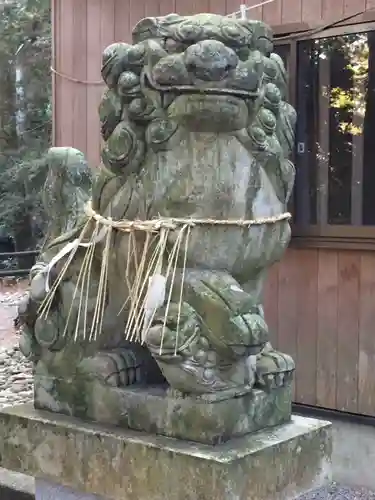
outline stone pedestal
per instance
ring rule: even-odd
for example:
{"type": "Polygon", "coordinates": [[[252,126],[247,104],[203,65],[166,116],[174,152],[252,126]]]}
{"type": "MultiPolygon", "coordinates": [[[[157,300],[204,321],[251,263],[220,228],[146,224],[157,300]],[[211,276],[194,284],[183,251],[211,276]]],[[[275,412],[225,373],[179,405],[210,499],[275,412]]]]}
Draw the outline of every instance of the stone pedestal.
{"type": "Polygon", "coordinates": [[[331,468],[331,436],[329,423],[312,419],[294,416],[290,422],[264,431],[260,431],[214,446],[147,434],[135,431],[112,428],[97,424],[88,424],[73,418],[35,410],[29,405],[0,411],[0,466],[37,477],[38,500],[45,500],[49,489],[53,492],[53,499],[87,499],[100,498],[118,500],[282,500],[291,499],[330,480],[331,468]],[[70,489],[57,489],[52,484],[59,484],[70,489]]]}
{"type": "MultiPolygon", "coordinates": [[[[184,396],[161,385],[144,387],[140,386],[132,386],[122,389],[107,386],[98,382],[85,384],[85,405],[77,397],[73,398],[73,391],[77,391],[77,387],[71,384],[71,403],[69,407],[69,415],[87,421],[92,421],[106,425],[114,425],[122,428],[211,445],[221,444],[233,438],[249,434],[259,430],[289,422],[292,410],[292,387],[291,382],[267,392],[256,389],[235,397],[224,392],[220,396],[216,393],[199,396],[184,396]]],[[[41,396],[40,387],[36,391],[35,405],[38,409],[64,413],[64,408],[58,400],[41,396]]]]}

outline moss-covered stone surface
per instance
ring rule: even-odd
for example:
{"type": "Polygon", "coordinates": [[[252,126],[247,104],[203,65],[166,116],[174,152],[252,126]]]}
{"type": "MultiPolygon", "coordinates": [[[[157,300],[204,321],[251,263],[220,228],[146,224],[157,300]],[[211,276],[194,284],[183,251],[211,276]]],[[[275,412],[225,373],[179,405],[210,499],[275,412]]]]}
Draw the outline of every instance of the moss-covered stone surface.
{"type": "MultiPolygon", "coordinates": [[[[208,444],[217,444],[226,442],[233,437],[240,436],[266,428],[272,427],[289,421],[291,417],[291,384],[265,392],[258,389],[232,399],[231,394],[221,400],[209,399],[209,396],[196,397],[186,396],[170,391],[167,385],[147,387],[132,386],[122,389],[106,386],[98,382],[85,382],[80,378],[80,384],[75,380],[69,384],[64,378],[60,384],[54,384],[60,392],[55,399],[40,384],[37,379],[35,403],[39,407],[89,420],[107,424],[117,425],[122,428],[135,430],[208,444]]],[[[49,380],[43,379],[44,385],[49,380]]]]}
{"type": "Polygon", "coordinates": [[[267,431],[261,431],[246,437],[234,439],[223,445],[211,446],[130,431],[122,431],[103,426],[86,424],[74,419],[35,410],[28,406],[1,411],[0,416],[0,466],[68,486],[78,491],[91,493],[116,500],[285,500],[294,498],[299,494],[323,484],[330,479],[331,435],[329,423],[301,417],[293,417],[291,422],[267,431]]]}

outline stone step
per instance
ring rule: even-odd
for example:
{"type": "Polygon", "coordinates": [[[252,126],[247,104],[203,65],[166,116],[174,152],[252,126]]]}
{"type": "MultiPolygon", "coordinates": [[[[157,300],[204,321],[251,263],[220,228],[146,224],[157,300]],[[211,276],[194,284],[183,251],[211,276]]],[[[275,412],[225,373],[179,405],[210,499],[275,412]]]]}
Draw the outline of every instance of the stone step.
{"type": "Polygon", "coordinates": [[[35,489],[34,478],[30,477],[23,474],[16,473],[5,469],[0,468],[0,500],[35,500],[35,489]]]}
{"type": "MultiPolygon", "coordinates": [[[[35,500],[35,490],[34,479],[25,475],[16,473],[0,468],[0,500],[35,500]]],[[[331,486],[314,490],[309,493],[299,497],[297,500],[375,500],[375,493],[363,488],[359,488],[347,487],[333,483],[331,486]]]]}

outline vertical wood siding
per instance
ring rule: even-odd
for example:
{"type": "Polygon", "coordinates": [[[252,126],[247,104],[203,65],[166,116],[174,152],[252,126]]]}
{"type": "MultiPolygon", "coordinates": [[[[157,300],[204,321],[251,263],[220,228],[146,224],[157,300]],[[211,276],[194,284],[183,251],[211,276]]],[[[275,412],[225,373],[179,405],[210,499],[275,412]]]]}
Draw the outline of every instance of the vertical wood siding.
{"type": "MultiPolygon", "coordinates": [[[[295,388],[295,401],[307,404],[366,414],[375,415],[375,379],[373,375],[375,362],[374,326],[375,322],[375,253],[310,249],[289,249],[282,261],[271,270],[265,290],[265,309],[274,345],[293,356],[297,365],[295,388]]],[[[54,27],[54,69],[83,84],[54,74],[54,145],[78,147],[86,154],[92,167],[99,162],[100,143],[98,106],[104,85],[100,83],[101,54],[105,47],[116,41],[130,41],[132,28],[139,19],[145,16],[161,15],[174,12],[189,14],[205,11],[225,14],[238,10],[240,0],[52,0],[54,27]]],[[[263,20],[274,27],[284,24],[308,23],[312,25],[325,24],[355,14],[364,9],[375,10],[375,0],[277,0],[251,12],[251,17],[263,20]]],[[[256,5],[260,0],[247,0],[247,5],[256,5]]]]}
{"type": "MultiPolygon", "coordinates": [[[[100,79],[101,54],[106,46],[116,41],[130,41],[132,28],[138,20],[146,16],[163,15],[174,11],[184,15],[205,11],[225,14],[238,10],[240,2],[237,0],[52,0],[54,27],[54,66],[57,71],[82,82],[73,81],[54,74],[54,135],[55,145],[71,145],[80,149],[86,154],[91,164],[96,165],[99,160],[99,124],[97,114],[97,109],[104,86],[97,83],[100,79]]],[[[323,24],[357,13],[363,9],[371,10],[375,9],[375,0],[274,0],[276,1],[251,10],[251,16],[256,19],[262,19],[273,27],[285,24],[295,25],[300,23],[323,24]]],[[[261,0],[247,0],[247,6],[258,4],[261,0]]]]}
{"type": "Polygon", "coordinates": [[[373,373],[375,358],[374,328],[375,322],[375,252],[342,251],[315,249],[289,249],[283,261],[271,270],[265,293],[265,312],[278,349],[294,354],[297,366],[295,390],[295,401],[309,405],[313,405],[355,413],[375,415],[375,380],[373,373]]]}

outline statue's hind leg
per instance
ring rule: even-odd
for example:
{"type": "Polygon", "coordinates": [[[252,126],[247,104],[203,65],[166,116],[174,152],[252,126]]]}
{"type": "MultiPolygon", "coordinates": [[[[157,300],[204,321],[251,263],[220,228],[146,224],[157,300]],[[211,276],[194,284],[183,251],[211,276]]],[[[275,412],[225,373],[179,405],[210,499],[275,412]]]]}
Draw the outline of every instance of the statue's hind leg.
{"type": "MultiPolygon", "coordinates": [[[[134,344],[126,345],[118,339],[124,338],[123,321],[114,314],[109,314],[112,318],[110,325],[106,324],[106,314],[104,314],[103,323],[96,335],[92,328],[98,296],[101,255],[93,263],[90,275],[90,287],[77,286],[78,277],[83,264],[84,252],[77,252],[68,270],[58,287],[49,308],[42,310],[46,294],[46,281],[48,274],[47,263],[41,262],[33,269],[33,277],[29,297],[20,305],[19,314],[22,330],[20,345],[22,352],[34,362],[35,382],[35,403],[37,407],[72,414],[80,414],[85,404],[93,400],[92,383],[99,382],[104,386],[121,387],[141,382],[148,383],[161,379],[160,371],[156,363],[146,348],[134,344]]],[[[103,293],[105,312],[110,308],[110,298],[106,288],[103,293]]]]}

